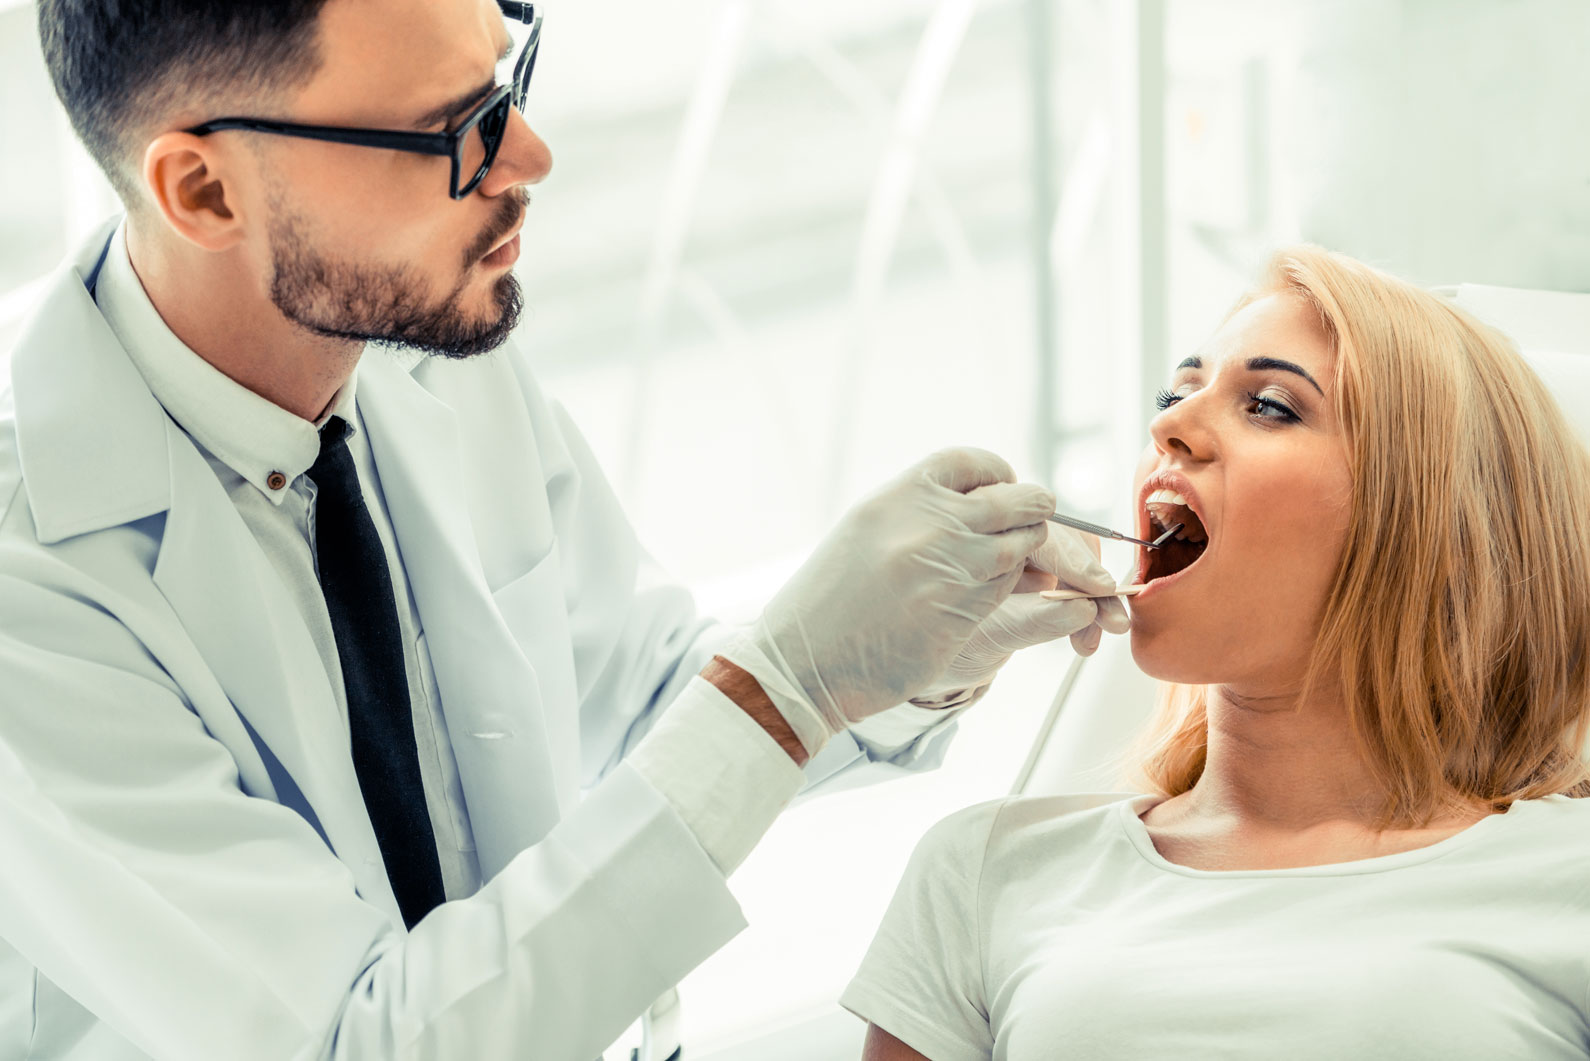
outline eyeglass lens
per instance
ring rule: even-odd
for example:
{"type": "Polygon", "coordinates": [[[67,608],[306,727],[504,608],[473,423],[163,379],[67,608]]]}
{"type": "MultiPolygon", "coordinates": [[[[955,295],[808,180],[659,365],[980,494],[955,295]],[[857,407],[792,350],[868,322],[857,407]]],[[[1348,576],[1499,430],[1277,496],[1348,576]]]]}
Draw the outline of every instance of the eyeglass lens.
{"type": "Polygon", "coordinates": [[[509,118],[509,107],[522,109],[535,64],[539,40],[536,31],[527,27],[526,43],[518,49],[513,70],[513,90],[499,105],[490,109],[465,136],[460,146],[460,157],[457,180],[462,183],[453,196],[459,199],[468,194],[484,179],[501,146],[509,118]]]}
{"type": "Polygon", "coordinates": [[[506,94],[500,103],[488,110],[465,136],[461,144],[459,179],[463,183],[456,196],[461,197],[474,189],[486,175],[499,150],[507,125],[511,100],[506,94]]]}

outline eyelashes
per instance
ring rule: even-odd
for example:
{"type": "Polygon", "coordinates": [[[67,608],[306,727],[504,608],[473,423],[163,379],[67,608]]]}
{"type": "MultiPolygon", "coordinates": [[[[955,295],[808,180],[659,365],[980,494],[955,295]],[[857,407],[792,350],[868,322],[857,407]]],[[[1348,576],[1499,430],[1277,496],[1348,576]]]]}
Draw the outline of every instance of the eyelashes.
{"type": "MultiPolygon", "coordinates": [[[[1246,398],[1249,405],[1254,407],[1254,414],[1257,418],[1286,423],[1297,422],[1301,419],[1292,409],[1277,400],[1248,391],[1246,398]],[[1272,415],[1263,415],[1266,409],[1272,415]]],[[[1168,389],[1161,388],[1154,396],[1154,406],[1162,412],[1182,400],[1183,396],[1176,394],[1168,389]]]]}
{"type": "Polygon", "coordinates": [[[1270,419],[1285,423],[1297,422],[1300,418],[1289,407],[1278,401],[1250,393],[1247,398],[1256,405],[1259,410],[1269,410],[1279,415],[1271,416],[1261,416],[1260,419],[1270,419]]]}

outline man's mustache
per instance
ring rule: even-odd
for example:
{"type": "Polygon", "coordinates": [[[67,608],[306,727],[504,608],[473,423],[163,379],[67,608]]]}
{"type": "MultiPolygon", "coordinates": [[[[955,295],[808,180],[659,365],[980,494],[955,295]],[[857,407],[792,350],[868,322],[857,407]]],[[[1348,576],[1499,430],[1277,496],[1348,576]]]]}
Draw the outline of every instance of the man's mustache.
{"type": "Polygon", "coordinates": [[[522,187],[505,194],[497,216],[466,253],[466,265],[473,265],[488,254],[499,241],[521,223],[525,216],[530,200],[530,191],[522,187]]]}

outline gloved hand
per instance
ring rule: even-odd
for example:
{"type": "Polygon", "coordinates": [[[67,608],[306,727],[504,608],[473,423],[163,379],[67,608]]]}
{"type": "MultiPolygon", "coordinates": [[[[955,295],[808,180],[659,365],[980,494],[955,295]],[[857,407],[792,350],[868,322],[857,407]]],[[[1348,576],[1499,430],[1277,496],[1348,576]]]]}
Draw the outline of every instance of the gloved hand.
{"type": "Polygon", "coordinates": [[[1048,523],[1048,539],[1027,559],[1027,568],[1013,593],[976,631],[942,676],[910,701],[922,707],[950,707],[972,700],[990,684],[1001,666],[1017,651],[1069,635],[1074,650],[1083,657],[1097,650],[1103,632],[1124,633],[1131,628],[1126,608],[1119,597],[1048,602],[1038,595],[1041,590],[1067,588],[1107,594],[1117,582],[1099,562],[1097,540],[1074,529],[1048,523]]]}
{"type": "Polygon", "coordinates": [[[1010,594],[1024,571],[1026,559],[1047,540],[1045,516],[1054,511],[1054,495],[1040,486],[1016,483],[1012,469],[995,454],[958,448],[934,454],[849,511],[767,607],[751,632],[720,655],[755,677],[810,750],[814,741],[791,714],[791,702],[804,705],[813,725],[820,721],[823,739],[860,720],[915,696],[946,670],[980,626],[1010,594]]]}

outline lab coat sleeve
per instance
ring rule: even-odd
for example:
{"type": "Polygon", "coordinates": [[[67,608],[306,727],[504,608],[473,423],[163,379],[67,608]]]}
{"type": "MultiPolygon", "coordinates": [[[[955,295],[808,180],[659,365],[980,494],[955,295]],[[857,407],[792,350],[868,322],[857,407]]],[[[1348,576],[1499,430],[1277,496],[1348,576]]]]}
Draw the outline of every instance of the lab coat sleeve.
{"type": "MultiPolygon", "coordinates": [[[[534,428],[562,558],[581,707],[583,774],[588,784],[618,764],[650,730],[665,707],[738,631],[697,614],[691,593],[668,577],[647,553],[582,434],[562,406],[545,398],[518,347],[510,345],[509,352],[534,428]]],[[[833,739],[807,766],[807,790],[871,762],[915,771],[937,767],[954,732],[956,711],[932,712],[904,704],[833,739]]],[[[897,769],[879,769],[849,780],[869,780],[899,773],[897,769]]],[[[698,477],[682,473],[677,476],[683,490],[698,477]]]]}
{"type": "Polygon", "coordinates": [[[169,1061],[525,1057],[590,1061],[655,998],[744,926],[722,877],[665,799],[626,765],[616,768],[541,842],[523,852],[474,897],[441,905],[409,934],[355,892],[352,876],[307,820],[272,800],[245,793],[236,760],[196,717],[176,683],[117,613],[119,602],[78,571],[34,550],[8,554],[0,547],[0,852],[0,934],[48,978],[147,1054],[169,1061]]]}

